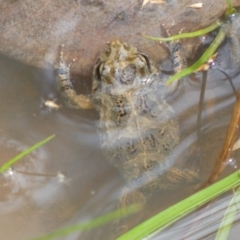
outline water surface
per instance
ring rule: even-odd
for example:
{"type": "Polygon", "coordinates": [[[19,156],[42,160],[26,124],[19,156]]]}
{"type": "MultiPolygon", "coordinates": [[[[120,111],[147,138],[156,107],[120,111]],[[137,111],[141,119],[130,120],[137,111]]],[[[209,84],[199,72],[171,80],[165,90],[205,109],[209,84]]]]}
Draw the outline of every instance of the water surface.
{"type": "MultiPolygon", "coordinates": [[[[2,56],[0,60],[1,73],[0,78],[0,109],[1,113],[0,132],[1,164],[33,144],[55,133],[55,138],[14,165],[13,168],[0,176],[1,185],[0,206],[0,221],[1,239],[6,240],[10,239],[15,240],[27,239],[44,234],[65,226],[81,222],[101,215],[117,208],[118,200],[125,183],[116,169],[107,162],[101,150],[96,128],[96,123],[98,116],[95,110],[73,110],[62,107],[58,110],[49,110],[43,107],[44,100],[48,98],[54,99],[58,97],[54,87],[52,66],[48,66],[47,70],[38,69],[21,64],[2,56]]],[[[235,98],[229,83],[219,71],[211,71],[208,76],[203,106],[201,126],[197,124],[198,105],[202,80],[201,74],[197,77],[187,80],[178,90],[167,97],[168,102],[172,105],[178,116],[181,134],[181,142],[174,150],[176,154],[176,163],[187,168],[195,169],[201,176],[200,182],[204,182],[209,174],[220,151],[231,114],[235,98]]],[[[183,239],[178,237],[185,235],[187,239],[214,239],[214,235],[230,197],[226,194],[212,206],[201,209],[202,218],[208,221],[192,224],[196,221],[196,216],[200,216],[199,212],[191,215],[162,233],[161,239],[183,239]]],[[[144,210],[131,220],[132,225],[138,223],[195,192],[194,186],[186,184],[173,191],[167,191],[154,194],[144,210]]],[[[76,234],[65,239],[107,239],[110,235],[110,226],[85,233],[76,234]]],[[[75,83],[83,93],[88,93],[90,88],[90,77],[83,78],[81,83],[76,76],[75,83]]],[[[237,152],[233,154],[233,163],[227,165],[222,176],[234,171],[239,165],[237,152]]],[[[233,81],[236,88],[240,85],[239,77],[235,77],[233,81]]],[[[236,239],[234,226],[232,239],[236,239]]],[[[63,104],[58,100],[58,104],[63,104]]]]}

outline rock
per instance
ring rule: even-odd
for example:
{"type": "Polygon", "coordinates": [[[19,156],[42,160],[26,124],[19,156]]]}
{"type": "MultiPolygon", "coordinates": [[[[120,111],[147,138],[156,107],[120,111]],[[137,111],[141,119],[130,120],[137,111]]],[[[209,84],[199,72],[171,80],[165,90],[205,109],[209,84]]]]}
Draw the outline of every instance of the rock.
{"type": "MultiPolygon", "coordinates": [[[[164,23],[171,29],[171,33],[176,34],[183,26],[185,32],[196,30],[212,23],[223,13],[227,6],[226,0],[212,1],[203,0],[203,7],[199,9],[187,8],[193,1],[187,1],[167,0],[165,4],[148,3],[142,8],[143,0],[113,0],[109,1],[99,0],[77,0],[73,1],[67,0],[63,1],[55,0],[50,1],[46,0],[40,0],[36,1],[26,0],[19,1],[15,0],[7,1],[2,0],[0,4],[1,13],[0,20],[1,23],[0,28],[1,33],[0,38],[0,52],[5,55],[18,60],[27,64],[39,67],[44,67],[47,62],[54,63],[58,53],[57,49],[61,44],[65,44],[67,54],[65,57],[68,61],[75,57],[77,60],[73,65],[73,70],[83,75],[90,75],[97,55],[103,49],[106,42],[115,39],[120,39],[134,45],[147,54],[153,59],[157,61],[167,56],[166,50],[158,43],[144,39],[137,33],[143,33],[148,35],[161,36],[161,24],[164,23]]],[[[191,40],[190,45],[187,49],[190,54],[193,41],[191,40]]],[[[232,2],[236,5],[240,5],[240,0],[236,0],[232,2]]]]}

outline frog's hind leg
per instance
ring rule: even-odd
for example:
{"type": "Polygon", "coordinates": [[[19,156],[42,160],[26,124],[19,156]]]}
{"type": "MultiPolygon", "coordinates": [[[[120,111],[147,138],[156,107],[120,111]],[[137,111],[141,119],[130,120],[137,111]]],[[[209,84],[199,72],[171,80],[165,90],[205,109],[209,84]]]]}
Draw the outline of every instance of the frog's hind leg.
{"type": "Polygon", "coordinates": [[[121,212],[121,218],[118,219],[113,222],[112,230],[111,235],[111,239],[115,239],[124,233],[129,229],[128,219],[127,218],[129,214],[129,207],[136,207],[137,210],[141,210],[144,206],[146,202],[147,198],[146,195],[137,189],[125,188],[123,191],[119,201],[118,208],[121,212]]]}
{"type": "Polygon", "coordinates": [[[63,54],[63,49],[64,45],[61,45],[61,49],[60,52],[58,65],[54,68],[56,68],[56,81],[59,91],[65,102],[65,105],[70,108],[80,109],[90,109],[94,108],[93,105],[91,98],[88,97],[83,95],[77,95],[75,90],[70,79],[70,68],[75,59],[74,59],[67,65],[64,59],[63,54]]]}

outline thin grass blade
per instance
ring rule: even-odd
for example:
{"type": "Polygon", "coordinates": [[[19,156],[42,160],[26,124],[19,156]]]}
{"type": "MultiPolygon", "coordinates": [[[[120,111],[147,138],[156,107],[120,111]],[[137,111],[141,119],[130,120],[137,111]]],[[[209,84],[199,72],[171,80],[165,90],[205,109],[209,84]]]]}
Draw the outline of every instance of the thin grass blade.
{"type": "Polygon", "coordinates": [[[228,6],[227,10],[225,12],[225,16],[228,17],[228,16],[237,12],[235,8],[233,8],[232,3],[232,1],[230,0],[225,1],[227,2],[228,6]]]}
{"type": "Polygon", "coordinates": [[[190,38],[200,36],[210,32],[214,30],[219,27],[222,23],[220,20],[217,20],[216,22],[205,28],[194,32],[184,33],[172,36],[167,38],[155,37],[150,36],[142,34],[141,35],[145,38],[156,41],[172,41],[181,39],[186,38],[190,38]]]}
{"type": "Polygon", "coordinates": [[[236,215],[239,210],[238,206],[237,206],[240,202],[240,186],[237,190],[229,203],[227,210],[226,210],[215,238],[216,240],[220,239],[222,240],[226,240],[228,239],[228,235],[234,221],[236,215]]]}
{"type": "Polygon", "coordinates": [[[4,164],[0,167],[0,173],[1,173],[5,171],[9,168],[15,163],[19,160],[33,151],[46,143],[55,137],[55,135],[52,135],[47,138],[43,140],[32,146],[26,150],[22,152],[4,164]]]}
{"type": "Polygon", "coordinates": [[[211,56],[212,56],[219,46],[224,39],[226,35],[225,31],[224,30],[220,28],[220,29],[216,37],[212,43],[209,47],[204,53],[199,60],[194,63],[193,65],[176,74],[169,78],[166,82],[166,84],[169,84],[173,82],[174,81],[179,80],[179,79],[192,73],[197,70],[200,66],[208,61],[211,56]]]}
{"type": "Polygon", "coordinates": [[[200,191],[174,205],[154,216],[150,218],[136,227],[132,229],[118,238],[116,240],[138,240],[143,238],[147,236],[153,232],[161,228],[162,230],[174,222],[185,216],[189,213],[211,200],[234,187],[240,185],[240,175],[239,170],[229,176],[203,190],[200,191]]]}
{"type": "Polygon", "coordinates": [[[78,224],[63,228],[51,233],[44,236],[35,238],[30,240],[50,240],[69,235],[73,233],[78,232],[85,230],[89,230],[100,226],[119,218],[127,216],[125,214],[129,215],[134,213],[140,210],[140,207],[137,205],[133,205],[124,209],[124,216],[122,209],[112,212],[94,219],[84,223],[80,224],[78,224]]]}

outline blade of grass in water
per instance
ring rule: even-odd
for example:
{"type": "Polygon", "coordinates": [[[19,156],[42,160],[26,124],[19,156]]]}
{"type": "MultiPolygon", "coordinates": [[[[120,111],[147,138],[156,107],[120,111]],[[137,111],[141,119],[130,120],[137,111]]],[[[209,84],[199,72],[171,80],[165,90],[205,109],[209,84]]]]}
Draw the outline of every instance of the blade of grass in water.
{"type": "Polygon", "coordinates": [[[42,141],[41,141],[36,144],[32,146],[26,150],[22,152],[4,164],[0,167],[0,173],[4,172],[6,170],[9,168],[15,163],[22,158],[30,153],[34,150],[38,148],[43,145],[49,141],[56,136],[54,135],[52,135],[50,136],[42,141]]]}
{"type": "MultiPolygon", "coordinates": [[[[119,209],[119,210],[112,212],[94,219],[89,221],[81,224],[78,224],[63,228],[51,233],[41,237],[38,237],[31,240],[50,240],[69,235],[70,234],[84,230],[90,230],[90,229],[98,227],[119,218],[123,217],[122,210],[123,209],[119,209]]],[[[126,216],[125,214],[129,215],[134,213],[140,210],[140,207],[136,205],[132,205],[124,209],[124,217],[126,216]]]]}
{"type": "Polygon", "coordinates": [[[230,202],[222,220],[219,228],[215,238],[216,240],[220,239],[223,240],[227,240],[230,229],[231,228],[234,221],[236,215],[239,210],[238,206],[237,206],[240,202],[240,187],[239,187],[232,198],[230,202]]]}
{"type": "Polygon", "coordinates": [[[173,82],[174,81],[178,80],[183,77],[192,73],[197,70],[200,66],[207,62],[209,59],[214,53],[224,39],[226,35],[225,31],[224,30],[220,28],[220,29],[216,37],[212,43],[211,44],[198,61],[197,61],[191,66],[176,74],[169,78],[166,82],[166,84],[169,84],[173,82]]]}
{"type": "Polygon", "coordinates": [[[199,36],[203,35],[212,31],[218,27],[223,23],[219,20],[217,21],[211,25],[205,28],[194,32],[184,33],[176,35],[166,38],[162,38],[149,36],[141,34],[143,37],[151,40],[158,41],[172,41],[185,38],[190,38],[199,36]]]}
{"type": "Polygon", "coordinates": [[[227,0],[228,7],[226,11],[225,12],[225,16],[227,16],[228,18],[228,16],[237,12],[235,8],[233,8],[232,3],[232,1],[231,0],[227,0]]]}
{"type": "Polygon", "coordinates": [[[172,223],[183,217],[194,210],[223,193],[240,184],[240,175],[239,170],[229,176],[203,190],[200,191],[174,205],[154,216],[150,218],[136,227],[132,229],[118,238],[116,240],[138,240],[143,238],[147,236],[153,232],[161,228],[161,230],[168,226],[172,223]]]}

